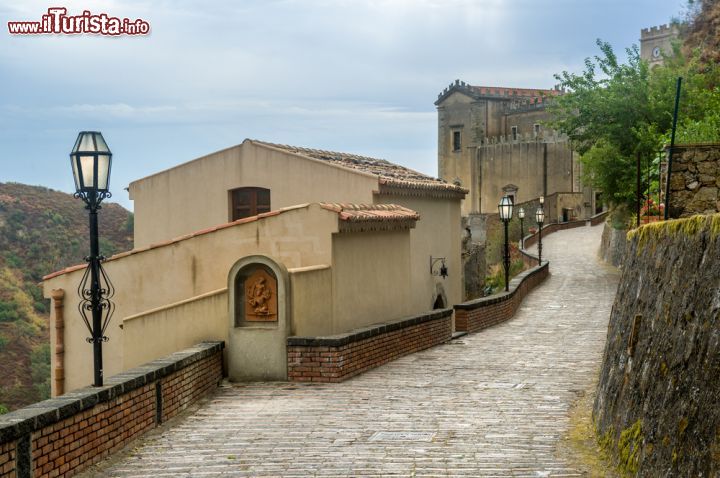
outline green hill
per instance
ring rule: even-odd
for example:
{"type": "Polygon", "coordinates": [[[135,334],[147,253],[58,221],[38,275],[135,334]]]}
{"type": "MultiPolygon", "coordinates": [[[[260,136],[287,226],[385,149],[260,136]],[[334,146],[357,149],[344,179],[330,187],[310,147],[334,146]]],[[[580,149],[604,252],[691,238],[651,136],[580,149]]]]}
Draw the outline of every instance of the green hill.
{"type": "MultiPolygon", "coordinates": [[[[69,194],[42,187],[11,183],[0,183],[0,414],[5,409],[12,410],[48,397],[50,388],[50,349],[48,328],[50,301],[43,298],[40,283],[44,275],[71,265],[82,263],[89,250],[88,215],[83,202],[69,194]]],[[[100,242],[101,253],[106,256],[132,248],[133,214],[116,203],[103,204],[99,214],[100,242]]]]}

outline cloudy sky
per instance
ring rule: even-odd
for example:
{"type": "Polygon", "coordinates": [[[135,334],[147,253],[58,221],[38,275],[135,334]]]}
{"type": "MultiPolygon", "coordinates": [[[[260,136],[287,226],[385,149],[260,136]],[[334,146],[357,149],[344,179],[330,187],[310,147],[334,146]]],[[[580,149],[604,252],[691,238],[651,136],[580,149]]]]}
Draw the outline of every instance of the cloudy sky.
{"type": "Polygon", "coordinates": [[[68,155],[79,130],[101,130],[114,154],[112,185],[115,200],[132,209],[124,188],[133,180],[250,138],[381,157],[436,176],[436,113],[433,103],[440,91],[456,78],[477,85],[552,88],[554,72],[581,70],[584,58],[597,54],[596,38],[609,41],[620,51],[638,41],[641,28],[661,24],[682,13],[684,0],[239,0],[233,2],[180,0],[38,2],[34,0],[0,2],[0,180],[42,185],[69,192],[73,190],[68,155]],[[142,37],[78,35],[13,36],[7,32],[7,21],[38,20],[52,6],[63,6],[76,15],[86,11],[149,21],[152,34],[142,37]]]}

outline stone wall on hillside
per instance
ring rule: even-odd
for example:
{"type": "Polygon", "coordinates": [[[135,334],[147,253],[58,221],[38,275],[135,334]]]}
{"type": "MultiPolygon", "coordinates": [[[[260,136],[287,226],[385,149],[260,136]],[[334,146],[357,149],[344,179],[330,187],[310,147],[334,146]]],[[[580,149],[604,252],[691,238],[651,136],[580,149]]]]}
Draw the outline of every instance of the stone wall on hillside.
{"type": "Polygon", "coordinates": [[[674,218],[689,217],[695,214],[709,214],[720,212],[720,143],[707,143],[703,144],[677,145],[673,150],[673,161],[670,185],[671,191],[669,215],[674,218]]]}
{"type": "Polygon", "coordinates": [[[602,260],[616,267],[620,267],[623,263],[627,245],[627,241],[626,236],[628,231],[624,229],[614,229],[609,222],[605,222],[603,230],[599,254],[602,260]]]}
{"type": "Polygon", "coordinates": [[[638,476],[720,476],[720,273],[720,214],[648,224],[630,232],[623,272],[610,319],[604,358],[594,409],[594,418],[601,444],[610,451],[625,471],[638,476]]]}

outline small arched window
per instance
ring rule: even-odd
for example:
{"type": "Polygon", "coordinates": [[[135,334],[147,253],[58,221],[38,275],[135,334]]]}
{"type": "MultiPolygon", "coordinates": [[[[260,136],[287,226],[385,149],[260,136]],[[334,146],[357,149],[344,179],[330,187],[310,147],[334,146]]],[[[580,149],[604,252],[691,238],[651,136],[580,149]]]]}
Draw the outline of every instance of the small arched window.
{"type": "Polygon", "coordinates": [[[244,187],[236,189],[230,191],[230,220],[233,221],[240,219],[257,215],[263,213],[269,212],[271,207],[270,198],[270,190],[265,188],[257,187],[244,187]]]}

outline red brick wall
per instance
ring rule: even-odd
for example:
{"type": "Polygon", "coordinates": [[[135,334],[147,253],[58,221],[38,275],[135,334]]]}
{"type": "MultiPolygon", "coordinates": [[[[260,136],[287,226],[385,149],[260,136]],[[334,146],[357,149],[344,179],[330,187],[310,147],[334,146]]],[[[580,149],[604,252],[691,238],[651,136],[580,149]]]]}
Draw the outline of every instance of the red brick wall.
{"type": "Polygon", "coordinates": [[[196,366],[185,369],[183,374],[176,374],[161,381],[163,402],[162,411],[162,421],[170,419],[207,393],[209,389],[214,388],[222,378],[222,354],[217,354],[197,363],[196,366]]]}
{"type": "Polygon", "coordinates": [[[448,309],[442,311],[436,311],[427,315],[394,323],[391,331],[385,331],[386,324],[360,334],[347,333],[346,343],[333,345],[333,339],[323,342],[323,338],[306,339],[309,345],[297,345],[298,340],[289,339],[287,351],[288,359],[288,377],[289,381],[339,382],[408,354],[416,352],[450,340],[452,335],[452,311],[448,309]],[[416,319],[427,319],[420,322],[416,319]]]}
{"type": "Polygon", "coordinates": [[[604,223],[609,213],[610,212],[606,211],[605,212],[595,215],[591,217],[590,222],[591,226],[595,226],[604,223]]]}
{"type": "Polygon", "coordinates": [[[23,476],[44,477],[70,477],[127,445],[133,440],[157,425],[157,405],[160,398],[162,410],[162,421],[176,415],[194,401],[213,390],[222,378],[222,343],[205,343],[108,379],[105,388],[88,387],[57,398],[48,400],[0,417],[0,478],[23,476]]]}
{"type": "Polygon", "coordinates": [[[146,385],[40,430],[32,434],[32,460],[34,477],[66,476],[74,473],[101,459],[155,426],[155,385],[146,385]]]}
{"type": "Polygon", "coordinates": [[[457,331],[475,332],[507,320],[513,316],[527,294],[547,277],[549,273],[549,263],[544,263],[542,267],[526,272],[519,286],[509,292],[456,305],[455,310],[455,327],[457,331]]]}
{"type": "Polygon", "coordinates": [[[7,443],[0,444],[0,478],[15,478],[15,442],[9,442],[7,443]]]}

